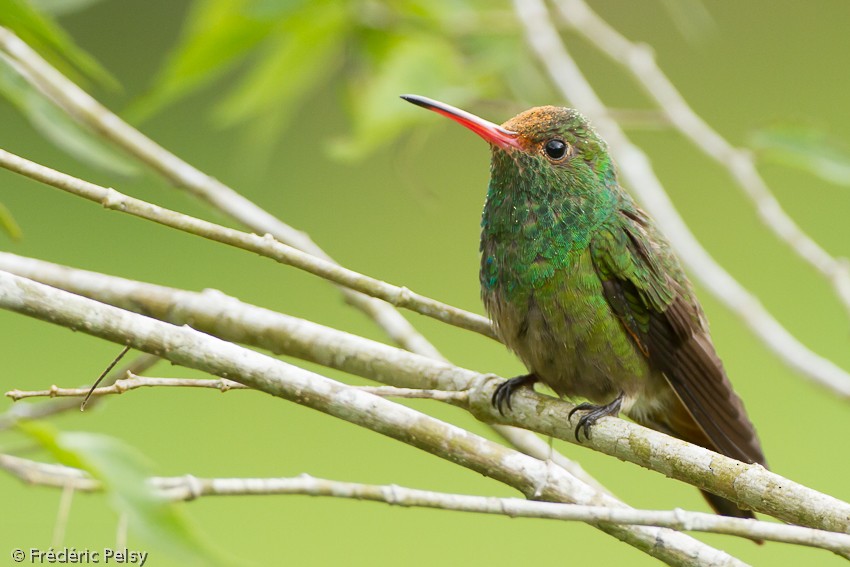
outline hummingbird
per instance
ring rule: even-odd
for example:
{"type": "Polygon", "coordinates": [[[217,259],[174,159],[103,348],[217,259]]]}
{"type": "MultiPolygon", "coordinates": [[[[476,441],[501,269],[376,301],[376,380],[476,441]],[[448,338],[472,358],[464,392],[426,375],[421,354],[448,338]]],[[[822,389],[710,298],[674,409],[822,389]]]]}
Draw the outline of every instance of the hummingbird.
{"type": "MultiPolygon", "coordinates": [[[[582,411],[575,433],[589,438],[592,425],[602,417],[624,413],[637,423],[747,463],[767,465],[758,436],[715,351],[704,312],[670,244],[647,213],[640,208],[620,183],[606,144],[580,112],[570,108],[546,106],[532,108],[499,125],[449,105],[418,95],[401,95],[404,100],[454,120],[483,138],[491,147],[490,178],[481,222],[480,279],[482,300],[501,341],[519,357],[530,372],[499,384],[492,402],[503,413],[516,389],[542,382],[561,397],[587,399],[570,412],[582,411]]],[[[717,514],[753,519],[754,513],[714,494],[702,492],[717,514]]]]}

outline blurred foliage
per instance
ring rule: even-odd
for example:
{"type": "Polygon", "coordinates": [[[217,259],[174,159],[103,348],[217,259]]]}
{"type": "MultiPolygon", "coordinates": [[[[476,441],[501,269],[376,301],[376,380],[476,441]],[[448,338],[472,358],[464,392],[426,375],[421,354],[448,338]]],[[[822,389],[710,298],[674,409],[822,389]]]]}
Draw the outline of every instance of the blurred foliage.
{"type": "Polygon", "coordinates": [[[119,83],[91,56],[76,45],[73,41],[53,19],[50,12],[66,13],[73,9],[81,9],[95,2],[91,0],[76,0],[66,1],[56,0],[33,3],[28,0],[0,0],[0,24],[9,28],[61,71],[77,82],[83,82],[86,78],[91,79],[102,85],[115,89],[119,88],[119,83]]]}
{"type": "Polygon", "coordinates": [[[137,173],[138,169],[128,158],[75,121],[66,113],[55,105],[16,72],[5,59],[0,59],[0,94],[26,117],[34,129],[55,145],[75,158],[109,172],[125,176],[137,173]]]}
{"type": "Polygon", "coordinates": [[[756,150],[761,159],[800,169],[832,183],[845,186],[850,185],[850,152],[837,140],[832,138],[821,129],[783,125],[756,131],[750,136],[749,145],[756,150]]]}
{"type": "Polygon", "coordinates": [[[9,210],[6,206],[0,203],[0,228],[14,240],[19,240],[22,236],[22,231],[9,210]]]}
{"type": "Polygon", "coordinates": [[[124,441],[101,434],[77,432],[59,432],[49,425],[38,422],[20,424],[20,429],[35,440],[58,461],[68,466],[84,470],[102,483],[116,514],[126,516],[133,532],[149,544],[151,548],[182,562],[193,564],[217,564],[221,561],[202,546],[180,509],[175,504],[161,498],[146,481],[153,475],[152,464],[124,441]]]}
{"type": "Polygon", "coordinates": [[[391,101],[408,90],[461,104],[473,97],[495,96],[507,87],[527,89],[544,81],[523,81],[508,84],[505,77],[518,75],[517,68],[528,63],[511,15],[503,5],[480,0],[396,0],[392,2],[313,0],[195,0],[185,24],[181,40],[169,57],[149,93],[131,106],[126,116],[137,121],[227,76],[222,97],[214,111],[214,119],[221,127],[247,123],[254,148],[266,148],[282,134],[294,113],[331,84],[341,84],[351,120],[349,133],[332,141],[328,148],[335,157],[351,159],[362,157],[425,117],[391,101]]]}
{"type": "MultiPolygon", "coordinates": [[[[53,14],[62,14],[87,7],[98,0],[43,0],[31,3],[26,0],[0,0],[0,24],[9,28],[62,72],[79,83],[84,84],[90,79],[103,86],[113,89],[119,89],[119,84],[94,58],[78,47],[52,18],[53,14]]],[[[6,58],[0,57],[0,95],[18,109],[30,122],[33,127],[50,141],[76,158],[112,172],[127,175],[135,172],[135,168],[116,151],[110,148],[70,118],[21,77],[6,58]]],[[[0,203],[0,228],[15,239],[21,238],[21,232],[8,208],[0,203]]]]}

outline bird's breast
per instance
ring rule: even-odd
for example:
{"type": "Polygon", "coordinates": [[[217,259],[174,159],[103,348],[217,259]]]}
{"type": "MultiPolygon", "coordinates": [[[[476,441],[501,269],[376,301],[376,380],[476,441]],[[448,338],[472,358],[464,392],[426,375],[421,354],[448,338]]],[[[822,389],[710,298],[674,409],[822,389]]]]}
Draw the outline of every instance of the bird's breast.
{"type": "Polygon", "coordinates": [[[621,391],[638,396],[650,374],[648,363],[637,348],[608,304],[587,247],[573,249],[564,256],[553,259],[539,254],[523,254],[516,242],[503,242],[483,237],[481,277],[483,302],[502,339],[541,380],[561,395],[583,397],[600,403],[609,401],[621,391]]]}

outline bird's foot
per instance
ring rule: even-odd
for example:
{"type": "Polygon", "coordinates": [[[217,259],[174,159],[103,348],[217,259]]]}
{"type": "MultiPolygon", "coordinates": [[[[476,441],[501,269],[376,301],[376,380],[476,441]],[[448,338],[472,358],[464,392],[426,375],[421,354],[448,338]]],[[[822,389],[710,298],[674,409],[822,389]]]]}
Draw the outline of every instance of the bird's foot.
{"type": "Polygon", "coordinates": [[[540,379],[533,373],[530,374],[524,375],[507,380],[499,385],[496,389],[492,397],[492,404],[499,410],[500,414],[504,415],[504,406],[511,410],[511,397],[517,389],[527,386],[531,386],[540,379]]]}
{"type": "Polygon", "coordinates": [[[622,392],[611,402],[604,405],[597,405],[586,402],[578,405],[569,412],[568,417],[571,420],[573,414],[577,411],[588,411],[578,421],[575,431],[576,440],[580,443],[580,432],[583,431],[586,438],[589,440],[589,436],[590,428],[599,418],[609,416],[615,416],[619,414],[625,394],[622,392]]]}

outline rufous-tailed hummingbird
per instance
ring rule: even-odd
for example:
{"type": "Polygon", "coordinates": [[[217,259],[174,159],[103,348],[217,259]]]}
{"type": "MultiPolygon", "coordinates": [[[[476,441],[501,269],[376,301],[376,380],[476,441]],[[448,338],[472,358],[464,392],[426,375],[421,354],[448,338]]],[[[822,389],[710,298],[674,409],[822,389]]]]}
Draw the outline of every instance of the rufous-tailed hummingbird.
{"type": "MultiPolygon", "coordinates": [[[[531,108],[499,126],[459,109],[421,96],[405,95],[401,98],[454,120],[484,138],[492,146],[491,175],[482,217],[480,281],[483,301],[500,338],[524,362],[530,373],[501,383],[492,400],[502,412],[516,389],[540,381],[562,396],[590,399],[575,409],[587,411],[579,419],[575,434],[588,436],[592,424],[601,417],[623,412],[636,422],[748,463],[766,464],[758,437],[716,354],[702,308],[668,241],[619,183],[606,144],[578,111],[550,106],[531,108]]],[[[704,493],[711,506],[722,515],[753,518],[752,512],[718,496],[704,493]]]]}

